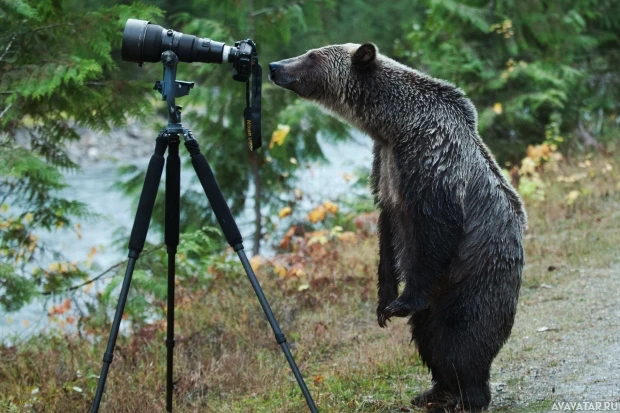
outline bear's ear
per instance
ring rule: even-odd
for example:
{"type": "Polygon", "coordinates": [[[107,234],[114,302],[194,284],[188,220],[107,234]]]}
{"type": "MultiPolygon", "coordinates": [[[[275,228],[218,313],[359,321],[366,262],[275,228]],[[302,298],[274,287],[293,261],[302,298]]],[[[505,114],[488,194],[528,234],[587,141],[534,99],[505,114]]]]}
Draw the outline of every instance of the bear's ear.
{"type": "Polygon", "coordinates": [[[354,53],[352,57],[352,63],[355,65],[364,65],[369,63],[375,60],[377,52],[377,48],[374,44],[370,43],[365,43],[358,48],[354,53]]]}

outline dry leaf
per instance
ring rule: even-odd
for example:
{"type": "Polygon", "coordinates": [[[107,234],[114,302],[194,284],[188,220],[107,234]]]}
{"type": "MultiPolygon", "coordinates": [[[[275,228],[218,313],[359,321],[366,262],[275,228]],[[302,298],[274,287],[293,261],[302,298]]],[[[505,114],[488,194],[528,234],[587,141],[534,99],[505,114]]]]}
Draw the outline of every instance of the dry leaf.
{"type": "Polygon", "coordinates": [[[282,218],[289,216],[292,212],[292,208],[288,206],[283,208],[279,211],[279,217],[282,218]]]}
{"type": "Polygon", "coordinates": [[[260,267],[266,263],[266,259],[259,255],[254,255],[249,261],[251,266],[254,271],[257,271],[260,267]]]}
{"type": "Polygon", "coordinates": [[[344,243],[353,243],[357,242],[357,237],[355,233],[351,231],[347,231],[341,233],[337,235],[338,239],[344,243]]]}
{"type": "Polygon", "coordinates": [[[330,213],[335,214],[338,212],[338,205],[330,201],[326,201],[323,203],[323,207],[330,213]]]}
{"type": "Polygon", "coordinates": [[[295,232],[295,227],[293,226],[294,227],[290,227],[286,234],[284,236],[280,243],[280,248],[283,249],[288,249],[290,245],[290,242],[295,232]]]}
{"type": "Polygon", "coordinates": [[[286,276],[287,272],[285,268],[281,265],[280,264],[276,264],[274,267],[274,272],[279,276],[282,278],[283,278],[286,276]]]}
{"type": "Polygon", "coordinates": [[[290,131],[290,126],[286,125],[279,124],[276,129],[272,134],[272,138],[268,148],[272,149],[276,143],[278,146],[282,146],[287,136],[290,131]]]}
{"type": "Polygon", "coordinates": [[[580,195],[580,192],[577,190],[571,190],[567,195],[565,199],[568,206],[569,205],[573,205],[577,199],[580,195]]]}
{"type": "Polygon", "coordinates": [[[321,205],[316,208],[308,213],[308,217],[310,221],[310,222],[314,223],[325,220],[327,211],[325,207],[321,205]]]}

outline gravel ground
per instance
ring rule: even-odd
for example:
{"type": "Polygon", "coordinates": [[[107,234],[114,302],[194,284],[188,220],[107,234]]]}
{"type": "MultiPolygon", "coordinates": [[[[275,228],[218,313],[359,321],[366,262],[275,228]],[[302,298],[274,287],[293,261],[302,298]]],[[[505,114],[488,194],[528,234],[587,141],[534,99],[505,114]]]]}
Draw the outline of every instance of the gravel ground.
{"type": "MultiPolygon", "coordinates": [[[[620,264],[614,264],[610,268],[593,270],[570,270],[561,268],[553,273],[551,285],[543,284],[537,288],[523,289],[518,315],[511,338],[495,362],[492,380],[501,380],[493,384],[494,398],[492,407],[509,411],[554,411],[552,404],[562,402],[582,402],[583,408],[574,410],[599,411],[603,409],[589,410],[589,402],[620,402],[620,308],[618,299],[620,292],[620,264]],[[525,408],[537,403],[539,408],[525,408]]],[[[615,403],[615,410],[620,411],[620,403],[615,403]]]]}

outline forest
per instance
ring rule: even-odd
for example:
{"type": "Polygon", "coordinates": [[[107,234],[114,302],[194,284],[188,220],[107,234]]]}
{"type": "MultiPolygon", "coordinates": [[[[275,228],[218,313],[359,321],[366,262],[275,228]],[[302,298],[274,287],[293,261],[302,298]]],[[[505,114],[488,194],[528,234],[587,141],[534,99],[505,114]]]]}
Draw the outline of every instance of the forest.
{"type": "MultiPolygon", "coordinates": [[[[71,185],[78,177],[98,174],[95,165],[105,165],[113,172],[101,193],[116,193],[110,209],[125,208],[132,220],[157,132],[167,123],[166,106],[152,86],[162,75],[161,63],[126,63],[120,58],[123,29],[128,18],[147,20],[169,29],[234,45],[237,40],[255,39],[262,68],[262,148],[250,152],[245,141],[243,115],[247,86],[234,80],[230,64],[179,63],[177,79],[195,82],[190,94],[177,100],[215,174],[233,215],[241,222],[248,255],[321,412],[415,412],[408,400],[431,381],[409,340],[407,322],[393,322],[386,331],[376,326],[377,214],[369,187],[370,162],[343,172],[329,160],[369,152],[369,138],[292,93],[270,83],[267,64],[329,44],[372,42],[387,57],[462,88],[478,111],[478,132],[525,203],[531,221],[525,237],[526,264],[515,331],[494,365],[492,412],[547,412],[557,401],[619,401],[620,307],[618,300],[620,222],[620,3],[612,0],[421,0],[417,1],[249,0],[220,1],[0,0],[0,262],[0,412],[60,412],[88,410],[95,393],[104,349],[124,272],[129,227],[112,224],[71,185]],[[321,171],[345,186],[338,192],[308,190],[312,175],[321,171]],[[97,221],[103,229],[94,244],[86,229],[97,221]],[[23,314],[40,314],[36,327],[23,314]],[[77,259],[74,249],[89,251],[77,259]]],[[[181,148],[183,179],[180,206],[180,235],[176,279],[175,411],[244,412],[302,412],[305,405],[233,250],[228,246],[191,167],[188,154],[181,148]]],[[[131,412],[164,411],[167,268],[164,234],[164,185],[160,186],[145,250],[138,261],[102,406],[104,411],[131,412]]]]}

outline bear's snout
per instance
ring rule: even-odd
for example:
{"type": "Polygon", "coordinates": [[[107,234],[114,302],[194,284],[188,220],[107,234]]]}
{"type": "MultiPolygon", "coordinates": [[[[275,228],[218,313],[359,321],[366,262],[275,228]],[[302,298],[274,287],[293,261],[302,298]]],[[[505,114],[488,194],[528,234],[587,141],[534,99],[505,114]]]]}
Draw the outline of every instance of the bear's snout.
{"type": "Polygon", "coordinates": [[[279,86],[284,87],[293,83],[295,79],[287,68],[287,64],[289,59],[281,61],[273,62],[269,64],[269,77],[272,82],[279,86]]]}
{"type": "Polygon", "coordinates": [[[279,61],[277,62],[271,62],[269,65],[269,79],[275,83],[279,85],[280,85],[279,79],[281,81],[282,73],[278,77],[278,72],[282,72],[284,68],[284,65],[279,61]]]}
{"type": "Polygon", "coordinates": [[[269,64],[270,74],[272,74],[282,67],[284,66],[279,62],[273,62],[269,64]]]}

